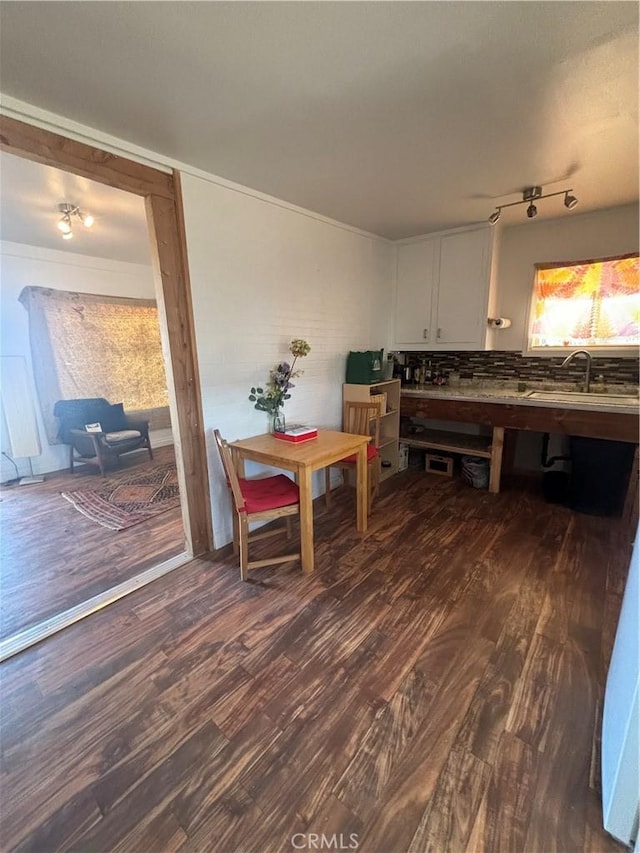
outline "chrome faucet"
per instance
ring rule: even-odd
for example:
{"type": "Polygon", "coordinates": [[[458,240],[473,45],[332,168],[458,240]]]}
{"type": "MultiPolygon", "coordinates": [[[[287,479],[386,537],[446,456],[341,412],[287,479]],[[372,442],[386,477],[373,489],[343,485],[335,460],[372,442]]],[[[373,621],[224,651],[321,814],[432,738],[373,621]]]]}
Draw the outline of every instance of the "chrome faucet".
{"type": "Polygon", "coordinates": [[[564,367],[570,364],[577,355],[584,355],[586,359],[586,368],[584,390],[588,394],[590,390],[590,380],[592,361],[592,356],[587,350],[579,349],[574,351],[564,359],[560,367],[564,367]]]}

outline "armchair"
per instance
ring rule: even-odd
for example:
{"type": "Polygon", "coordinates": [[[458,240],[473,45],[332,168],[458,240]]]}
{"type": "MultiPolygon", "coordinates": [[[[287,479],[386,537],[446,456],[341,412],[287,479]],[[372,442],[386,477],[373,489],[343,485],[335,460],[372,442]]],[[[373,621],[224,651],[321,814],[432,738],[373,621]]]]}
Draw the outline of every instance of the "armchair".
{"type": "Polygon", "coordinates": [[[63,443],[69,445],[69,470],[73,474],[75,462],[97,465],[104,478],[106,467],[110,460],[117,459],[122,455],[140,449],[146,449],[153,460],[153,454],[149,436],[149,421],[137,420],[125,414],[122,403],[111,406],[105,398],[87,398],[71,400],[59,400],[54,407],[54,414],[60,421],[59,437],[63,443]],[[102,428],[100,432],[87,432],[85,424],[99,423],[102,428]]]}

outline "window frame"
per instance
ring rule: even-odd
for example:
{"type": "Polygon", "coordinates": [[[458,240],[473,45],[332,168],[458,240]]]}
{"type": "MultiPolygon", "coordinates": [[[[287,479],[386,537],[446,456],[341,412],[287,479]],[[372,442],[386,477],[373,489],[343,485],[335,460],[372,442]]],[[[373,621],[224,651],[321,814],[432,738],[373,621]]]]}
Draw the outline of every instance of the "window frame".
{"type": "Polygon", "coordinates": [[[636,344],[603,346],[593,345],[578,345],[543,347],[533,347],[531,343],[532,337],[532,326],[535,319],[535,308],[536,278],[538,270],[567,266],[574,266],[640,257],[640,253],[635,251],[615,255],[593,258],[533,263],[533,274],[529,290],[529,300],[525,333],[525,347],[522,354],[528,357],[545,357],[564,356],[577,349],[584,349],[595,357],[632,357],[640,353],[640,345],[636,344]]]}

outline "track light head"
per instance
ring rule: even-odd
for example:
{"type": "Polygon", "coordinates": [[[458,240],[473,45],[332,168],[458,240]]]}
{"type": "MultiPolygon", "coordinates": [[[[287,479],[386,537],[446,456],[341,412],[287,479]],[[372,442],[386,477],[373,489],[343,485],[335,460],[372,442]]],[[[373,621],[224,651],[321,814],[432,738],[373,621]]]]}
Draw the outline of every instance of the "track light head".
{"type": "Polygon", "coordinates": [[[537,207],[531,202],[527,208],[526,214],[527,213],[527,218],[534,218],[537,214],[537,207]]]}
{"type": "Polygon", "coordinates": [[[501,213],[501,209],[498,207],[490,216],[488,220],[491,224],[495,224],[500,219],[501,213]]]}
{"type": "Polygon", "coordinates": [[[578,204],[578,200],[575,196],[571,195],[571,190],[565,191],[564,205],[569,209],[573,209],[578,204]]]}

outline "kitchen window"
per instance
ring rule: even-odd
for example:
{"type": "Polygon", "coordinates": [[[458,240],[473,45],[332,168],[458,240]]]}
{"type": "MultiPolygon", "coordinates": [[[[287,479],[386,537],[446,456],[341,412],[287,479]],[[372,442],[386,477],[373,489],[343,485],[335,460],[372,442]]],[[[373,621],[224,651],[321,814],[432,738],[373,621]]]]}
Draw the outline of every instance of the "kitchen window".
{"type": "Polygon", "coordinates": [[[640,343],[640,268],[638,254],[591,260],[536,265],[536,270],[529,334],[529,349],[540,351],[546,348],[572,349],[579,348],[606,348],[637,347],[640,343]]]}

